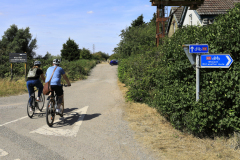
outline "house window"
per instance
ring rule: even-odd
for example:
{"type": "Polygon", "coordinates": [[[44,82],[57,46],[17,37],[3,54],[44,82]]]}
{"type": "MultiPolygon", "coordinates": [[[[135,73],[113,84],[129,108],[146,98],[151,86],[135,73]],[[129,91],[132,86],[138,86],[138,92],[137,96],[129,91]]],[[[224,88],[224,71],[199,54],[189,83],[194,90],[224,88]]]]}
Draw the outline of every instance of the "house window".
{"type": "Polygon", "coordinates": [[[189,17],[189,23],[192,27],[192,14],[190,14],[189,17]]]}

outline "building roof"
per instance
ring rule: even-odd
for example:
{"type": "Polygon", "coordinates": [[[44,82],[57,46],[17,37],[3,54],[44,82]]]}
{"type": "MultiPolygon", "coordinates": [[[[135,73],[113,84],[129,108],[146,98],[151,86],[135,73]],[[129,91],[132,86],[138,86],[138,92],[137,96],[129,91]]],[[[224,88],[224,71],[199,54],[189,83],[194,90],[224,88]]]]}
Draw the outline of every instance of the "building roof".
{"type": "Polygon", "coordinates": [[[224,14],[228,12],[226,11],[232,8],[234,8],[234,3],[240,2],[240,0],[205,0],[203,4],[196,10],[199,15],[213,15],[224,14]]]}
{"type": "MultiPolygon", "coordinates": [[[[184,7],[180,7],[174,14],[177,20],[177,22],[179,22],[181,18],[184,7]]],[[[178,7],[171,7],[171,11],[170,14],[174,12],[178,7]]]]}
{"type": "MultiPolygon", "coordinates": [[[[185,7],[181,7],[170,17],[169,18],[167,26],[166,33],[170,32],[169,31],[172,20],[172,16],[173,18],[174,14],[177,21],[177,23],[179,23],[181,19],[184,8],[185,7]]],[[[178,7],[171,7],[170,14],[171,15],[178,7]]]]}

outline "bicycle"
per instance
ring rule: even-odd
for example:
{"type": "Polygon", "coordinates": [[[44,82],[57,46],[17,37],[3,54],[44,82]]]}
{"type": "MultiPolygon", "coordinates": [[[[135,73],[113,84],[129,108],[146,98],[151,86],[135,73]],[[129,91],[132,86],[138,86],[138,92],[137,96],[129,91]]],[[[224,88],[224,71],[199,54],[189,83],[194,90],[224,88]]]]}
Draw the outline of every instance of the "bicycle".
{"type": "MultiPolygon", "coordinates": [[[[58,96],[54,94],[54,91],[51,91],[50,93],[50,97],[49,95],[47,99],[48,101],[46,111],[46,121],[49,127],[52,127],[55,117],[55,115],[60,115],[60,117],[63,117],[64,109],[64,95],[63,93],[63,98],[60,108],[62,112],[60,113],[62,114],[57,114],[56,111],[57,104],[58,98],[58,96]]],[[[65,87],[69,86],[64,84],[63,83],[62,88],[63,86],[65,87]]]]}
{"type": "Polygon", "coordinates": [[[41,113],[42,111],[42,110],[44,106],[45,101],[45,97],[42,92],[41,96],[39,97],[39,101],[36,100],[35,93],[38,89],[35,89],[34,91],[29,98],[27,105],[27,113],[30,118],[32,118],[35,112],[35,109],[38,109],[41,113]],[[30,105],[31,104],[33,105],[30,105]]]}

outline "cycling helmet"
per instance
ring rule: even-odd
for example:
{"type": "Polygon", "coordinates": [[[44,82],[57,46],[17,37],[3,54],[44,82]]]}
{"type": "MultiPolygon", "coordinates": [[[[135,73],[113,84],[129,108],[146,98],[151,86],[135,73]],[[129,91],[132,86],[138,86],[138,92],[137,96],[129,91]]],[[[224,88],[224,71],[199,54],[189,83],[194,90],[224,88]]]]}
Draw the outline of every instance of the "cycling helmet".
{"type": "Polygon", "coordinates": [[[39,61],[35,61],[34,64],[34,66],[38,66],[36,65],[40,66],[41,64],[41,62],[39,61]]]}
{"type": "Polygon", "coordinates": [[[60,60],[58,59],[54,59],[53,62],[53,64],[60,64],[60,60]]]}

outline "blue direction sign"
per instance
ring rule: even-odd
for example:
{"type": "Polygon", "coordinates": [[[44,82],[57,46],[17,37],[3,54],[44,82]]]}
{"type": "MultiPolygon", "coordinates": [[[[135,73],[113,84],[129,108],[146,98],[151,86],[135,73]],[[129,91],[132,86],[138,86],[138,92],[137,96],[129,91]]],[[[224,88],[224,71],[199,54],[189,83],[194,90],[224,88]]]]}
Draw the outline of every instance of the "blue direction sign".
{"type": "Polygon", "coordinates": [[[208,45],[206,44],[203,44],[199,45],[189,45],[189,53],[208,53],[208,45]]]}
{"type": "Polygon", "coordinates": [[[213,54],[211,55],[201,55],[201,68],[229,68],[233,61],[233,60],[229,54],[213,54]]]}

